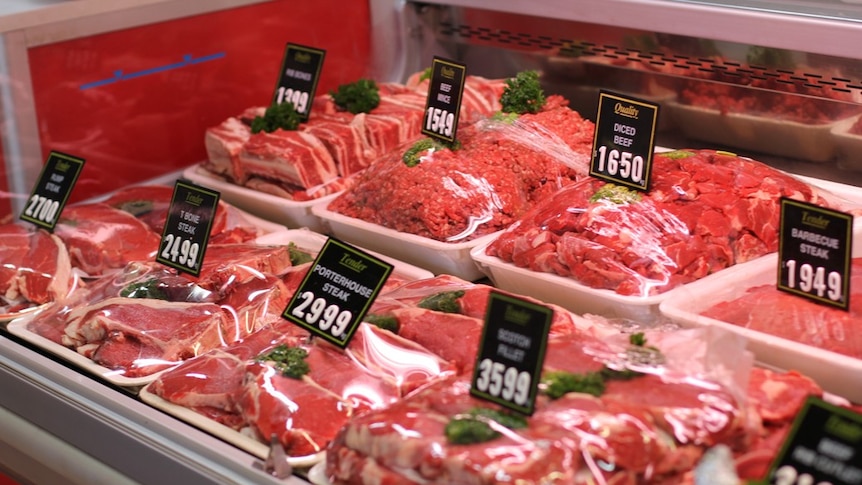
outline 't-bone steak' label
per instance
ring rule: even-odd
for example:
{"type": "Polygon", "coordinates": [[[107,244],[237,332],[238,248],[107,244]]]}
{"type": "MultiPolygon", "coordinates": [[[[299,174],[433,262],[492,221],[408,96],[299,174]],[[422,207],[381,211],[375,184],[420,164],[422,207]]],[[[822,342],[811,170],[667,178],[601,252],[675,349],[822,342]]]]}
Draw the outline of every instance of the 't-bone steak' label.
{"type": "Polygon", "coordinates": [[[278,104],[285,102],[290,102],[303,121],[307,121],[315,94],[325,56],[324,50],[288,43],[286,49],[281,69],[279,81],[274,94],[273,103],[278,104]]]}
{"type": "Polygon", "coordinates": [[[185,273],[199,276],[210,233],[220,197],[218,192],[177,179],[175,186],[169,211],[163,231],[159,250],[156,261],[185,273]]]}
{"type": "Polygon", "coordinates": [[[435,57],[432,63],[432,72],[421,133],[450,143],[455,141],[459,115],[466,75],[466,66],[460,63],[435,57]]]}
{"type": "Polygon", "coordinates": [[[796,419],[789,435],[770,469],[768,483],[778,485],[862,485],[862,415],[847,409],[832,405],[812,396],[806,402],[796,419]]]}
{"type": "Polygon", "coordinates": [[[72,190],[83,168],[85,160],[80,158],[58,152],[52,150],[43,168],[41,174],[19,218],[37,225],[49,231],[53,231],[72,190]]]}
{"type": "Polygon", "coordinates": [[[817,302],[849,310],[850,277],[853,219],[851,215],[788,198],[782,198],[779,235],[778,289],[804,297],[817,302]]]}
{"type": "Polygon", "coordinates": [[[392,265],[373,256],[332,238],[326,242],[282,315],[285,318],[341,348],[346,348],[357,328],[393,269],[392,265]]]}
{"type": "Polygon", "coordinates": [[[547,346],[547,340],[553,313],[550,308],[497,292],[493,290],[489,296],[488,307],[470,392],[474,396],[486,399],[525,415],[532,415],[547,346]]]}
{"type": "Polygon", "coordinates": [[[642,191],[648,190],[651,172],[659,105],[605,91],[600,91],[598,110],[590,171],[591,175],[609,182],[618,184],[642,191]]]}

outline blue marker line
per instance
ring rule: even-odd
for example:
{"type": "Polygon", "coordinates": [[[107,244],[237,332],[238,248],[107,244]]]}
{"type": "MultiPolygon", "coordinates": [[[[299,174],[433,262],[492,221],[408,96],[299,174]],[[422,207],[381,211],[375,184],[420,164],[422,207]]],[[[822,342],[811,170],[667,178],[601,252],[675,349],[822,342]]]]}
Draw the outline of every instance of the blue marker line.
{"type": "Polygon", "coordinates": [[[127,74],[124,74],[122,70],[116,70],[113,77],[82,84],[79,89],[85,90],[110,84],[124,80],[133,79],[161,72],[219,59],[227,55],[223,52],[195,58],[190,54],[183,55],[183,60],[179,62],[151,68],[127,74]]]}

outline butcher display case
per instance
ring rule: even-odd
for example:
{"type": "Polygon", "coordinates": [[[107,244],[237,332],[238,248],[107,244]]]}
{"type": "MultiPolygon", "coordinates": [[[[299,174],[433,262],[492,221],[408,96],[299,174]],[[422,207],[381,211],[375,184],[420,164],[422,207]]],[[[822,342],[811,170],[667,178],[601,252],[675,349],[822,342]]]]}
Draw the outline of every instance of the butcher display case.
{"type": "MultiPolygon", "coordinates": [[[[584,117],[595,119],[599,93],[604,89],[658,104],[657,145],[670,148],[713,148],[749,156],[806,178],[853,199],[862,178],[862,57],[857,44],[862,32],[862,5],[852,1],[694,0],[557,0],[540,2],[469,0],[436,1],[372,0],[293,2],[286,0],[117,0],[18,1],[0,7],[0,208],[0,221],[16,220],[48,154],[54,150],[83,157],[88,161],[72,201],[92,199],[133,183],[171,179],[206,156],[203,131],[251,105],[263,105],[271,98],[285,42],[325,48],[327,58],[319,89],[322,93],[360,77],[400,83],[427,67],[434,56],[462,61],[470,74],[501,79],[527,69],[537,70],[546,92],[563,95],[584,117]]],[[[0,344],[0,470],[24,483],[303,483],[308,479],[299,475],[275,476],[272,464],[145,404],[136,394],[92,377],[3,331],[0,344]]]]}

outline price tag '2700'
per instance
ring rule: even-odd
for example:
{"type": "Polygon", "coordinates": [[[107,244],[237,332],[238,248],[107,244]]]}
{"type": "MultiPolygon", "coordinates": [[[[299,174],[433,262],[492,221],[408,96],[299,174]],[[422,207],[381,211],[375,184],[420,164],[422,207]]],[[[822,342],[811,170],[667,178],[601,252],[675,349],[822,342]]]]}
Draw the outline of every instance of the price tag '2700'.
{"type": "Polygon", "coordinates": [[[81,172],[85,163],[84,159],[52,151],[30,196],[19,218],[51,231],[55,228],[60,215],[81,172]]]}

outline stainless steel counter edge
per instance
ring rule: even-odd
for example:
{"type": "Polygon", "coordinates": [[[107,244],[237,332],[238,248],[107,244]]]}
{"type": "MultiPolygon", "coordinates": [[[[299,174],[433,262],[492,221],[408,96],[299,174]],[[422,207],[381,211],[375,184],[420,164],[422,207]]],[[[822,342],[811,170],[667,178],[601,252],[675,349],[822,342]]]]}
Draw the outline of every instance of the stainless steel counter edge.
{"type": "MultiPolygon", "coordinates": [[[[80,451],[105,467],[97,471],[87,468],[92,461],[67,459],[63,466],[71,467],[63,471],[72,483],[77,483],[73,478],[100,475],[103,483],[114,483],[112,477],[122,476],[141,484],[185,483],[206,484],[243,484],[247,483],[300,485],[309,483],[298,477],[279,480],[259,469],[260,460],[222,441],[162,413],[117,390],[111,388],[4,337],[0,337],[0,406],[23,421],[0,419],[0,450],[6,449],[39,451],[42,456],[30,456],[34,463],[41,463],[48,470],[58,469],[57,456],[72,448],[80,451]],[[47,434],[21,432],[25,422],[44,430],[47,434]]],[[[35,476],[44,475],[46,470],[37,470],[35,476]]]]}

